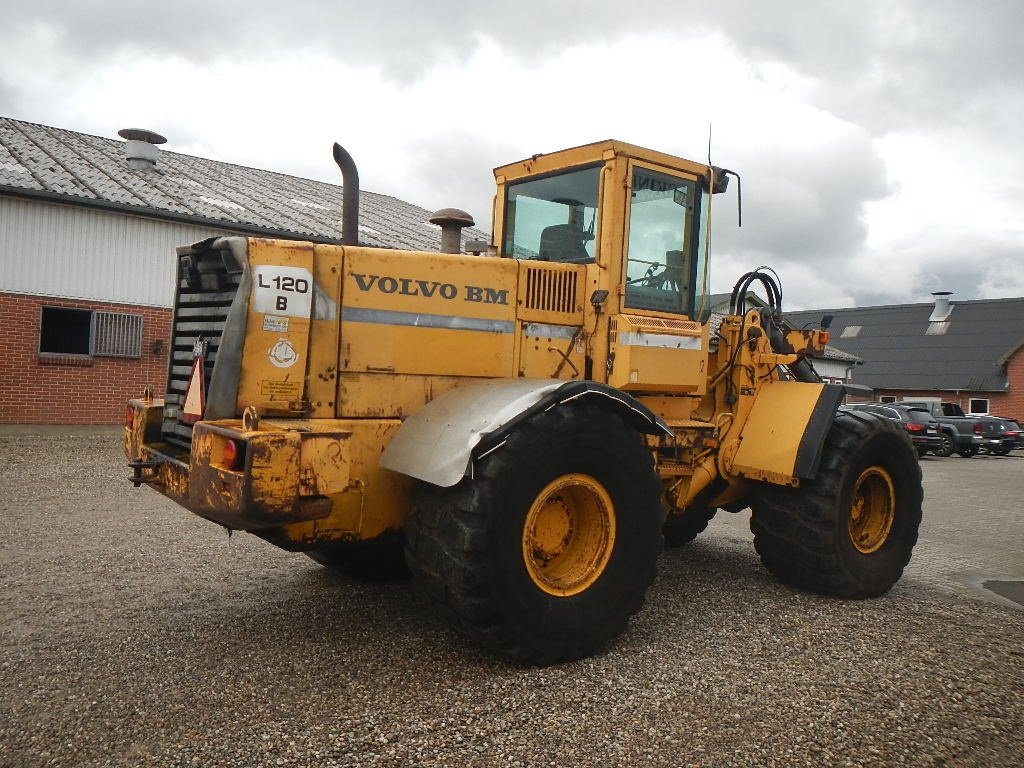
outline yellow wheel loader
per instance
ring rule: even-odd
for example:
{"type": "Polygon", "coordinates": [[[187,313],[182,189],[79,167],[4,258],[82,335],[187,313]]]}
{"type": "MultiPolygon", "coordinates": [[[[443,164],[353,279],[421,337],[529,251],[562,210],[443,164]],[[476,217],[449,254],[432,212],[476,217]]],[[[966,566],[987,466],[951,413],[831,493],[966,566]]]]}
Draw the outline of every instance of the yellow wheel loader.
{"type": "Polygon", "coordinates": [[[821,382],[807,359],[828,342],[827,328],[787,329],[781,313],[781,289],[769,269],[753,270],[736,282],[728,314],[707,312],[708,236],[713,195],[725,191],[731,172],[613,140],[532,157],[497,169],[492,241],[462,253],[460,231],[469,216],[453,210],[438,212],[445,252],[425,253],[358,246],[358,177],[348,152],[334,145],[344,180],[343,240],[339,246],[231,236],[179,248],[169,374],[164,399],[148,392],[128,404],[124,443],[136,486],[147,484],[203,518],[366,578],[410,573],[451,625],[497,652],[525,663],[551,664],[592,654],[617,635],[641,605],[663,543],[678,547],[701,533],[716,510],[751,509],[756,550],[771,572],[797,587],[850,598],[880,596],[900,577],[916,541],[923,497],[917,456],[903,430],[867,413],[837,411],[845,387],[821,382]],[[747,308],[749,288],[763,287],[768,306],[747,308]]]}

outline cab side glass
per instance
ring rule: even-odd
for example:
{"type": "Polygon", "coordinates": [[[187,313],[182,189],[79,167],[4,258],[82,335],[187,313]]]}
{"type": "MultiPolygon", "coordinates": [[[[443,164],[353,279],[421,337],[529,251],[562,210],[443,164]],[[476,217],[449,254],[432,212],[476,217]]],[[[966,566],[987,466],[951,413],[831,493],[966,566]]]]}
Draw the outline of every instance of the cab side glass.
{"type": "Polygon", "coordinates": [[[598,225],[600,165],[583,169],[509,184],[506,189],[505,212],[505,234],[502,253],[513,258],[572,263],[585,263],[595,261],[598,225]]]}
{"type": "Polygon", "coordinates": [[[694,253],[694,221],[697,205],[697,188],[692,181],[637,167],[633,169],[629,217],[625,298],[625,307],[691,315],[693,309],[694,253]]]}

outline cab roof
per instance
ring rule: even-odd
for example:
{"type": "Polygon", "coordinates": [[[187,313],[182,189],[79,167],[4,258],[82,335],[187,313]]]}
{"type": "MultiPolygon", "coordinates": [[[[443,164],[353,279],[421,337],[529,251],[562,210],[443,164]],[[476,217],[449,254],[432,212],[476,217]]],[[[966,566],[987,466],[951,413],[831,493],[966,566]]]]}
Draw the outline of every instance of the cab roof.
{"type": "Polygon", "coordinates": [[[616,140],[605,140],[576,147],[543,154],[538,154],[526,159],[495,168],[494,173],[495,179],[499,183],[541,173],[549,173],[564,168],[602,162],[617,157],[634,159],[699,176],[710,177],[710,169],[708,165],[616,140]]]}

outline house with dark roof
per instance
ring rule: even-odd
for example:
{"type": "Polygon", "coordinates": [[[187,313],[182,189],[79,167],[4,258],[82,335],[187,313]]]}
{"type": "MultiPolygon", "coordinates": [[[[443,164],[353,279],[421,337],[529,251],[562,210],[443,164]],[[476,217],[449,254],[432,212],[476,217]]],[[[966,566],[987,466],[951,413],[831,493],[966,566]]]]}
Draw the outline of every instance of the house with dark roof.
{"type": "MultiPolygon", "coordinates": [[[[235,234],[340,244],[344,189],[336,185],[162,150],[163,137],[149,131],[127,129],[119,133],[125,140],[96,136],[0,117],[0,322],[5,375],[0,378],[0,423],[118,423],[127,398],[139,395],[146,384],[161,392],[166,378],[170,315],[175,277],[174,248],[208,238],[235,234]]],[[[358,239],[361,245],[436,252],[441,240],[440,228],[428,222],[431,212],[396,198],[360,190],[358,239]]],[[[488,240],[486,232],[468,227],[465,239],[488,240]]],[[[325,163],[330,163],[330,148],[324,147],[325,163]]]]}
{"type": "Polygon", "coordinates": [[[992,414],[1019,419],[1024,418],[1024,298],[952,301],[948,292],[937,292],[933,302],[787,313],[786,319],[795,326],[818,322],[825,313],[835,315],[830,327],[832,340],[864,361],[857,374],[857,382],[874,388],[876,400],[935,398],[959,404],[966,413],[992,414]]]}

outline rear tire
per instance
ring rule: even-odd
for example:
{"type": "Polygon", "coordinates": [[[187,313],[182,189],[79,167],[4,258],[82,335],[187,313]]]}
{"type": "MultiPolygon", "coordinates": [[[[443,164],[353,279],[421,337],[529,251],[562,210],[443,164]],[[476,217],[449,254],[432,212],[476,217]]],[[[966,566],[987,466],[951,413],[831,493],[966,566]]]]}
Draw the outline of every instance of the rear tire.
{"type": "Polygon", "coordinates": [[[654,578],[656,559],[662,545],[660,487],[651,454],[636,433],[613,415],[592,407],[561,407],[539,415],[510,435],[504,446],[475,464],[473,476],[448,489],[427,485],[418,487],[406,525],[407,559],[420,588],[456,629],[499,653],[519,661],[543,665],[573,660],[596,652],[624,629],[630,617],[641,607],[646,590],[654,578]]]}
{"type": "Polygon", "coordinates": [[[811,591],[850,598],[867,598],[883,594],[900,578],[917,540],[923,494],[920,467],[908,435],[894,422],[863,412],[839,412],[827,437],[817,476],[795,488],[765,485],[755,497],[751,522],[755,547],[767,568],[783,581],[811,591]]]}
{"type": "Polygon", "coordinates": [[[964,458],[971,458],[977,455],[980,450],[978,446],[972,446],[963,449],[959,449],[956,451],[958,455],[964,458]]]}
{"type": "Polygon", "coordinates": [[[700,507],[679,512],[669,511],[662,528],[663,537],[666,548],[675,548],[683,546],[692,541],[707,528],[717,511],[714,507],[709,508],[700,507]]]}

